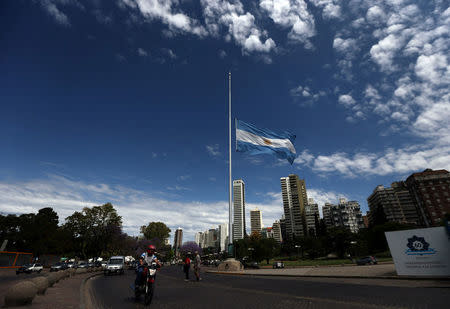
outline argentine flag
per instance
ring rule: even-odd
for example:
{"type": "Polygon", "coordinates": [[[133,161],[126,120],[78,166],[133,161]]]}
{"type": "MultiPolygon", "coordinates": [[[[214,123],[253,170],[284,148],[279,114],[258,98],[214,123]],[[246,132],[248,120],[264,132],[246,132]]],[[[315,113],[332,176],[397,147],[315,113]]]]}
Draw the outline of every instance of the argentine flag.
{"type": "Polygon", "coordinates": [[[283,159],[287,159],[292,165],[296,157],[296,151],[293,145],[296,136],[288,132],[277,133],[270,131],[272,130],[258,128],[253,125],[236,119],[236,151],[241,152],[247,152],[251,155],[262,154],[271,154],[283,159]]]}

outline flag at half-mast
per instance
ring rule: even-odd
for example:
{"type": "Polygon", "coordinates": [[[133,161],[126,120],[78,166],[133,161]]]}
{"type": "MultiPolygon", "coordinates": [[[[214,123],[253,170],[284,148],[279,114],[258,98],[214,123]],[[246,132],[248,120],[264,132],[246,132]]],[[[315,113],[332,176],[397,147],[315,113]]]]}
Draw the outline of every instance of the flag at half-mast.
{"type": "Polygon", "coordinates": [[[295,135],[288,132],[274,132],[270,130],[258,128],[251,124],[236,119],[236,151],[241,152],[246,152],[251,155],[264,154],[269,154],[276,155],[278,158],[287,159],[292,165],[296,157],[296,151],[293,144],[296,137],[295,135]]]}

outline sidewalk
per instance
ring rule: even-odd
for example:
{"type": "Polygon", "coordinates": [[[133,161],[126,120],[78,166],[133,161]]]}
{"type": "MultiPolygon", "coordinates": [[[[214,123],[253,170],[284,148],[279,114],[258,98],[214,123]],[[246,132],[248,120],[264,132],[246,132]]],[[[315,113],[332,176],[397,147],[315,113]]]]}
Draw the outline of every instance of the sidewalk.
{"type": "MultiPolygon", "coordinates": [[[[96,274],[93,272],[91,273],[77,274],[76,276],[62,280],[54,284],[53,287],[49,287],[44,295],[36,295],[31,305],[19,307],[15,307],[13,308],[42,309],[61,309],[65,308],[69,309],[74,308],[80,308],[80,288],[85,279],[96,274]]],[[[0,307],[4,307],[4,299],[7,289],[3,285],[0,294],[0,307]]],[[[25,276],[23,280],[26,280],[25,276]]]]}
{"type": "MultiPolygon", "coordinates": [[[[221,274],[244,275],[273,276],[304,277],[323,277],[346,278],[368,278],[391,279],[420,279],[422,278],[401,277],[397,276],[394,264],[381,264],[377,265],[357,266],[338,266],[316,267],[287,268],[281,269],[245,269],[244,271],[236,272],[220,272],[216,270],[210,270],[206,272],[221,274]]],[[[445,280],[449,280],[447,279],[443,278],[445,280]]]]}

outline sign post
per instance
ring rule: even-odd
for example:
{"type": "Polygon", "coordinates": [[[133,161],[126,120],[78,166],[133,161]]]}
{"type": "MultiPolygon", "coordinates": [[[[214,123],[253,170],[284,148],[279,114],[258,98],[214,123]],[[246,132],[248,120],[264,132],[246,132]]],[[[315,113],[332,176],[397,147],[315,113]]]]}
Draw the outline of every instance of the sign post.
{"type": "Polygon", "coordinates": [[[417,276],[440,277],[450,276],[450,241],[444,227],[436,227],[432,228],[428,228],[388,232],[385,233],[394,262],[397,274],[401,276],[417,276]]]}

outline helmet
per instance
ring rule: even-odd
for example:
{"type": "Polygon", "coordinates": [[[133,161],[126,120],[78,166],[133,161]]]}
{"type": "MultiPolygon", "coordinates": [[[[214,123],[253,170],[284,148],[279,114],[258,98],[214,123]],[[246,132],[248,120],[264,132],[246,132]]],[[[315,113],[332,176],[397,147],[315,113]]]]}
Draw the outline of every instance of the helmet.
{"type": "Polygon", "coordinates": [[[149,245],[147,249],[147,252],[154,251],[156,251],[156,247],[153,245],[149,245]]]}

